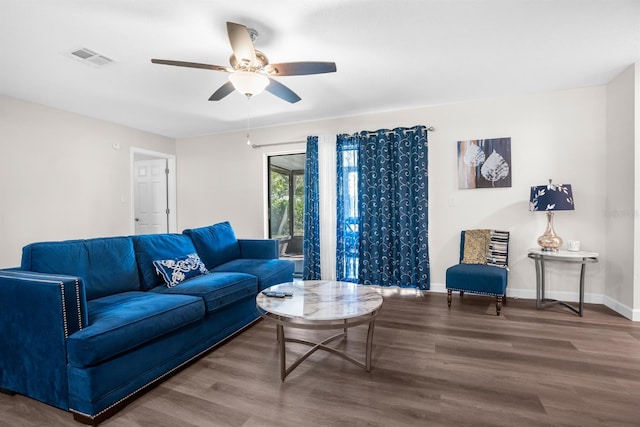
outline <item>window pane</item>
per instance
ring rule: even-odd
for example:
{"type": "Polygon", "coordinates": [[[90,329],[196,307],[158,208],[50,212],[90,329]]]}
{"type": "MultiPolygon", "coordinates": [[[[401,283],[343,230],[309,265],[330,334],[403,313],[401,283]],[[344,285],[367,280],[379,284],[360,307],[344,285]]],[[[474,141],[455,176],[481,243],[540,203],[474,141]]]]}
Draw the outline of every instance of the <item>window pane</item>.
{"type": "Polygon", "coordinates": [[[270,196],[271,216],[270,220],[271,234],[271,238],[277,238],[288,237],[290,233],[289,192],[289,177],[271,169],[270,174],[270,196]]]}
{"type": "Polygon", "coordinates": [[[294,180],[294,201],[293,206],[294,211],[293,213],[294,225],[293,236],[303,236],[304,230],[304,194],[305,190],[304,183],[304,174],[296,174],[293,176],[294,180]]]}
{"type": "Polygon", "coordinates": [[[340,280],[355,282],[358,280],[359,254],[359,226],[358,193],[357,148],[354,144],[352,147],[344,146],[340,152],[340,158],[338,170],[338,177],[341,191],[338,195],[339,199],[338,203],[339,209],[338,215],[339,227],[339,239],[338,256],[342,258],[338,262],[339,269],[338,274],[340,280]]]}

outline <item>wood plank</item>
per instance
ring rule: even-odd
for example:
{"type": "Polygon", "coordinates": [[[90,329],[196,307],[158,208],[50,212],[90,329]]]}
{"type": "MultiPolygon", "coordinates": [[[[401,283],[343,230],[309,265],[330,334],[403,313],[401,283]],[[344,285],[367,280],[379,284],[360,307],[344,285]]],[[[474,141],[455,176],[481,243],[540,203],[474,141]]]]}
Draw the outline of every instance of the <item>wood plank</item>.
{"type": "MultiPolygon", "coordinates": [[[[454,296],[452,307],[447,309],[446,294],[430,293],[423,295],[385,289],[385,303],[376,323],[372,369],[369,373],[338,357],[321,351],[315,353],[282,382],[279,377],[279,363],[274,324],[262,321],[137,399],[105,422],[102,426],[290,426],[313,425],[338,426],[480,425],[503,426],[541,426],[640,425],[640,324],[628,320],[600,305],[585,305],[585,316],[581,318],[560,307],[536,310],[535,301],[510,298],[500,317],[495,316],[494,298],[470,295],[454,296]]],[[[0,426],[78,426],[70,414],[24,397],[0,394],[0,426]]],[[[334,344],[358,357],[365,355],[366,326],[349,329],[349,338],[334,344]]],[[[288,330],[286,335],[316,339],[327,332],[288,330]]],[[[291,345],[287,349],[290,358],[305,351],[306,347],[291,345]]]]}

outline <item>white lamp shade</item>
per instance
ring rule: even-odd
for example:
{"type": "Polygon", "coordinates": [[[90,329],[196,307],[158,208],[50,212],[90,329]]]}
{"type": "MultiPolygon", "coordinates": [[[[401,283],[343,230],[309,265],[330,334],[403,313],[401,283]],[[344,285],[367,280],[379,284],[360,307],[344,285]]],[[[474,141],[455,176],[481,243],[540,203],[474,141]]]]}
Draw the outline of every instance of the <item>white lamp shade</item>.
{"type": "Polygon", "coordinates": [[[236,90],[248,97],[256,95],[262,92],[269,84],[269,79],[260,73],[247,71],[237,71],[229,75],[229,79],[236,90]]]}

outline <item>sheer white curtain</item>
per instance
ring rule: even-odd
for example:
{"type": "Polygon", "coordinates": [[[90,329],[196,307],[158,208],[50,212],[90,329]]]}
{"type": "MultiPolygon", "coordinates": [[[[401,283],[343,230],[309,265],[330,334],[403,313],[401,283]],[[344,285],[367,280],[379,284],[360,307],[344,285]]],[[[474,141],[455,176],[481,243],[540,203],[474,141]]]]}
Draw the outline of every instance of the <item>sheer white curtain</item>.
{"type": "Polygon", "coordinates": [[[336,276],[336,135],[318,135],[318,158],[319,196],[320,212],[319,216],[320,226],[320,259],[322,280],[335,280],[336,276]]]}

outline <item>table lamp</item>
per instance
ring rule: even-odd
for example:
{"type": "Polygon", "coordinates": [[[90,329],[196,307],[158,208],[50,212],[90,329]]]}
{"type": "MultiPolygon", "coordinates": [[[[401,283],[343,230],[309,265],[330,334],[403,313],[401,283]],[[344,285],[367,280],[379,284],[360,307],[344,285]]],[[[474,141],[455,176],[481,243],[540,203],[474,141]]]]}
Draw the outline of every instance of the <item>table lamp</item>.
{"type": "Polygon", "coordinates": [[[530,198],[530,211],[547,211],[547,221],[548,219],[546,231],[536,240],[543,251],[555,252],[561,247],[563,242],[561,237],[556,234],[553,227],[553,221],[554,211],[565,210],[574,210],[574,204],[571,185],[567,184],[552,184],[552,180],[549,178],[549,184],[545,185],[531,187],[530,198]]]}

